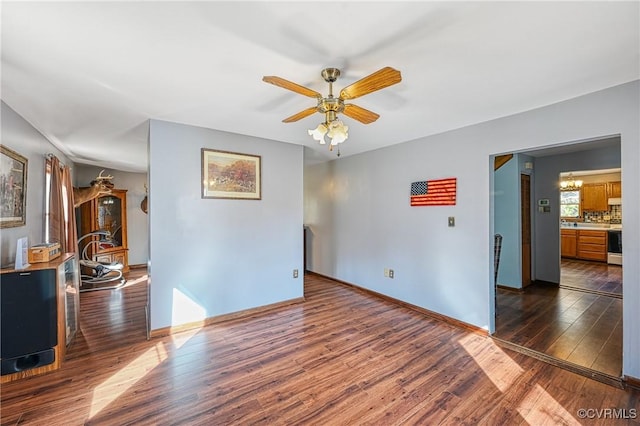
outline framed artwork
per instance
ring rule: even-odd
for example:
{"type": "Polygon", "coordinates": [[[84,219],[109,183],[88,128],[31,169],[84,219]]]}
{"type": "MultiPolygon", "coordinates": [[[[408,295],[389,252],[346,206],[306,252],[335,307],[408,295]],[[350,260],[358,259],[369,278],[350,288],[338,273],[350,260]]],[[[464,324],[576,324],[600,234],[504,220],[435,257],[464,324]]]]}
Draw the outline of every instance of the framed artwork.
{"type": "Polygon", "coordinates": [[[26,200],[28,160],[12,150],[0,144],[0,228],[18,227],[26,225],[26,200]]]}
{"type": "Polygon", "coordinates": [[[244,199],[261,200],[261,156],[201,148],[202,164],[202,198],[244,199]]]}

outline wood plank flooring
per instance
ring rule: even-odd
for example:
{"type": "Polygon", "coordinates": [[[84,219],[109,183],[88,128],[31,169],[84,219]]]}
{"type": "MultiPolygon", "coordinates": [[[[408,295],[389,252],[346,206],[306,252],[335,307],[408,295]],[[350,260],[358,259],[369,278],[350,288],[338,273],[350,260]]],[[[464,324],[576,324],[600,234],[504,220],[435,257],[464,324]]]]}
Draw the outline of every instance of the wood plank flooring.
{"type": "Polygon", "coordinates": [[[562,261],[562,285],[569,276],[575,289],[544,284],[533,284],[520,293],[499,289],[497,299],[496,336],[502,339],[551,356],[563,360],[613,376],[620,377],[622,372],[622,300],[619,295],[604,290],[622,289],[620,266],[611,268],[604,264],[592,262],[562,261]]]}
{"type": "Polygon", "coordinates": [[[616,265],[609,265],[605,263],[584,261],[584,260],[562,258],[561,263],[561,274],[560,285],[563,287],[597,292],[622,296],[622,266],[616,265]]]}
{"type": "Polygon", "coordinates": [[[107,348],[128,347],[146,339],[146,314],[145,307],[147,298],[146,283],[148,277],[146,268],[137,268],[124,275],[127,279],[124,286],[117,290],[105,290],[85,292],[80,293],[80,329],[67,354],[67,360],[95,355],[107,348]]]}
{"type": "MultiPolygon", "coordinates": [[[[4,385],[1,390],[1,425],[33,424],[40,425],[128,425],[308,425],[543,424],[580,424],[579,409],[603,409],[640,410],[640,391],[618,389],[497,346],[491,338],[446,324],[390,302],[315,275],[305,275],[305,302],[166,337],[145,341],[144,310],[146,290],[141,282],[119,290],[82,293],[81,298],[81,335],[73,345],[61,371],[4,385]]],[[[611,424],[610,418],[587,420],[588,424],[611,424]]],[[[626,418],[615,423],[638,425],[638,419],[626,418]]]]}

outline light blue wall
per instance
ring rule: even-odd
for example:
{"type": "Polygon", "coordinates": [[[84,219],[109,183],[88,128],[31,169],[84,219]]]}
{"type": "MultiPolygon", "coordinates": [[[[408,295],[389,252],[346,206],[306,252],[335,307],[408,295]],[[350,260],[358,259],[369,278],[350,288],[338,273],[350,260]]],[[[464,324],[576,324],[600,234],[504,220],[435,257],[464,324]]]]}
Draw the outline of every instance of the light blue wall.
{"type": "Polygon", "coordinates": [[[26,236],[30,246],[44,241],[44,213],[45,155],[52,152],[65,164],[72,167],[73,175],[73,163],[57,149],[39,132],[5,103],[1,101],[1,143],[24,157],[28,159],[27,184],[26,226],[3,228],[0,232],[1,241],[0,246],[1,265],[15,262],[16,243],[18,239],[26,236]]]}
{"type": "Polygon", "coordinates": [[[152,120],[150,124],[149,219],[150,230],[151,330],[298,298],[303,296],[303,150],[301,146],[167,122],[152,120]],[[262,156],[262,200],[201,199],[201,151],[202,147],[262,156]],[[293,268],[301,271],[297,279],[292,278],[293,268]]]}
{"type": "MultiPolygon", "coordinates": [[[[620,134],[622,143],[622,172],[626,234],[637,236],[626,239],[623,262],[624,304],[623,373],[640,378],[640,257],[640,143],[640,81],[629,83],[542,108],[370,152],[338,159],[331,165],[308,166],[305,172],[305,206],[316,206],[305,211],[305,221],[314,236],[309,249],[310,269],[372,290],[480,327],[493,329],[493,248],[494,223],[492,198],[493,168],[490,159],[494,154],[532,150],[536,148],[620,134]],[[458,178],[458,204],[450,207],[409,207],[409,184],[415,180],[450,177],[458,178]],[[395,268],[395,279],[384,278],[384,268],[395,268]],[[456,216],[456,228],[447,227],[447,216],[456,216]]],[[[559,252],[557,241],[537,241],[536,247],[541,251],[559,252]]],[[[535,272],[545,270],[545,261],[537,259],[535,272]]],[[[536,193],[536,198],[552,198],[553,194],[536,193]]],[[[541,186],[536,171],[535,187],[541,186]]],[[[536,232],[543,232],[535,223],[536,232]]],[[[343,152],[349,148],[346,141],[343,152]]]]}
{"type": "Polygon", "coordinates": [[[520,199],[519,195],[520,185],[517,153],[514,157],[497,170],[494,175],[494,213],[495,233],[503,236],[502,247],[498,272],[498,284],[504,286],[515,288],[522,288],[520,230],[520,199]]]}

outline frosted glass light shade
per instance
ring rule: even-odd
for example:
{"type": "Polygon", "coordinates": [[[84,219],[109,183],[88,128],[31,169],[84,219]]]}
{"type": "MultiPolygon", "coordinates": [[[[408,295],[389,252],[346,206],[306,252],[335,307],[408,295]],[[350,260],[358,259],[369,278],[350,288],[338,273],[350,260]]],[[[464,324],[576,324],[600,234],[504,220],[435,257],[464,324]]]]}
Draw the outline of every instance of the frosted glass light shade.
{"type": "Polygon", "coordinates": [[[339,120],[335,120],[329,124],[329,129],[327,135],[331,140],[331,145],[337,145],[345,141],[348,137],[348,127],[343,122],[339,120]]]}
{"type": "Polygon", "coordinates": [[[312,136],[314,140],[318,140],[320,144],[325,144],[326,142],[324,138],[324,137],[328,130],[324,123],[320,123],[317,127],[317,128],[312,130],[308,130],[308,134],[312,136]]]}

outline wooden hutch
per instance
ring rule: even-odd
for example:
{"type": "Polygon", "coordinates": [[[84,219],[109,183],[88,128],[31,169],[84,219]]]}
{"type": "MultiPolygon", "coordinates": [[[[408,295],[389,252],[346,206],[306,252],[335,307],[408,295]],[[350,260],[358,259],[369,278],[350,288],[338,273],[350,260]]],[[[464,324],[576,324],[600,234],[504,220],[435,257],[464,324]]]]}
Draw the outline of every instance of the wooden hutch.
{"type": "Polygon", "coordinates": [[[93,261],[107,263],[118,262],[123,264],[123,272],[129,272],[127,233],[126,196],[127,190],[119,189],[113,189],[110,194],[100,196],[84,203],[79,207],[80,213],[78,217],[80,222],[78,238],[95,231],[108,231],[109,235],[95,235],[80,242],[80,256],[86,248],[87,257],[93,261]]]}

